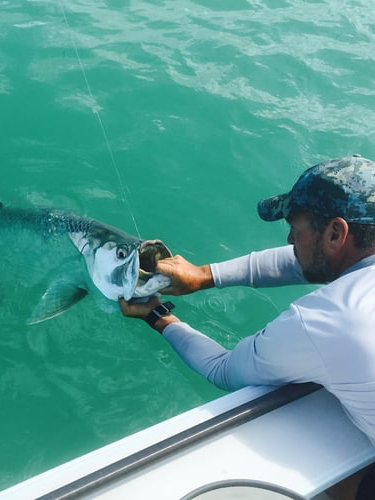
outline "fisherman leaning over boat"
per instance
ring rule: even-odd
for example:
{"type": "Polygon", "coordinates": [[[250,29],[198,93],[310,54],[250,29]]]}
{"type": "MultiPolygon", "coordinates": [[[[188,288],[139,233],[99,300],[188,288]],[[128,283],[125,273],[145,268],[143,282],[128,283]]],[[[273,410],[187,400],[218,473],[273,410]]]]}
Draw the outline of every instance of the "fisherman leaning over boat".
{"type": "Polygon", "coordinates": [[[167,307],[159,306],[160,300],[154,296],[148,303],[132,304],[120,299],[120,306],[124,315],[146,319],[170,344],[187,364],[220,388],[234,390],[250,384],[276,385],[312,381],[321,384],[339,399],[351,420],[375,444],[375,163],[358,155],[321,163],[305,171],[289,193],[262,200],[258,205],[258,213],[263,220],[272,221],[284,218],[290,226],[287,246],[262,251],[225,262],[201,266],[195,266],[179,256],[159,261],[157,271],[171,277],[171,285],[163,293],[182,295],[215,286],[219,288],[238,285],[265,287],[307,283],[327,284],[292,303],[288,309],[254,335],[244,338],[232,350],[228,350],[171,314],[167,307]]]}

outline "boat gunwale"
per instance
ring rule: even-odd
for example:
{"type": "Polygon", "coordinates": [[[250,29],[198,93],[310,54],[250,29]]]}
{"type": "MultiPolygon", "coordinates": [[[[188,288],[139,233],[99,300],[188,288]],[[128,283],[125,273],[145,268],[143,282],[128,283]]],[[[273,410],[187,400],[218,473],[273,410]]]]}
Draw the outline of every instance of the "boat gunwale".
{"type": "Polygon", "coordinates": [[[214,435],[255,419],[291,402],[308,395],[322,388],[319,384],[309,382],[298,384],[290,384],[279,387],[272,391],[241,404],[204,421],[172,435],[140,450],[56,489],[38,498],[38,500],[64,500],[81,497],[110,483],[158,461],[189,446],[214,435]]]}

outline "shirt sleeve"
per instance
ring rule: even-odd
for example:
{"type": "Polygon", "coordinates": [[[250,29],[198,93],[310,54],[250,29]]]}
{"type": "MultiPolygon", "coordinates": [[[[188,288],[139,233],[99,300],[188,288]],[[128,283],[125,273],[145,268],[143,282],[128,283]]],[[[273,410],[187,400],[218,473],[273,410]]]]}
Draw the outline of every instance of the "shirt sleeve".
{"type": "Polygon", "coordinates": [[[218,288],[240,285],[255,287],[268,287],[307,283],[302,275],[300,266],[295,258],[292,244],[287,246],[279,247],[257,252],[253,252],[248,255],[227,261],[211,264],[211,268],[215,285],[218,288]]]}
{"type": "Polygon", "coordinates": [[[193,369],[205,377],[219,388],[230,391],[249,385],[280,385],[292,382],[296,383],[310,381],[322,383],[324,376],[324,365],[305,331],[299,315],[298,308],[293,305],[263,329],[252,336],[247,337],[242,340],[231,350],[227,350],[213,340],[194,329],[185,323],[172,323],[164,329],[163,336],[184,361],[193,369]]]}

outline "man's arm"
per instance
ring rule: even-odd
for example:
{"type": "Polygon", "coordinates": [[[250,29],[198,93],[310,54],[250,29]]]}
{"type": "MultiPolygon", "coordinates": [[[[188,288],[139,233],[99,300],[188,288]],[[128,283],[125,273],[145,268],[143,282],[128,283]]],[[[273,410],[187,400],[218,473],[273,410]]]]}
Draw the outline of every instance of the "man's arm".
{"type": "MultiPolygon", "coordinates": [[[[220,388],[228,391],[235,390],[248,385],[279,385],[291,382],[299,382],[314,381],[323,384],[325,376],[325,367],[306,333],[297,308],[293,304],[290,308],[256,334],[243,339],[231,350],[226,349],[215,341],[186,324],[181,322],[177,317],[170,313],[157,320],[153,328],[161,333],[166,340],[185,363],[191,368],[220,388]]],[[[121,299],[119,303],[122,311],[125,316],[145,319],[148,313],[161,302],[154,296],[149,302],[130,304],[121,299]]]]}
{"type": "Polygon", "coordinates": [[[292,382],[297,383],[311,381],[322,383],[325,377],[325,367],[316,350],[305,331],[296,306],[291,307],[263,329],[252,336],[247,337],[242,340],[231,350],[226,349],[216,342],[188,325],[180,322],[167,325],[163,332],[163,336],[186,364],[220,388],[228,391],[235,390],[248,385],[280,385],[292,382]]]}
{"type": "Polygon", "coordinates": [[[295,257],[292,245],[289,245],[260,251],[255,251],[245,256],[219,263],[211,264],[211,269],[215,286],[218,288],[240,285],[254,287],[271,287],[295,284],[302,284],[306,282],[302,275],[300,266],[295,257]]]}
{"type": "Polygon", "coordinates": [[[268,287],[306,283],[301,273],[301,269],[294,255],[292,245],[255,252],[245,256],[209,265],[196,266],[180,256],[160,260],[157,265],[157,271],[171,277],[171,285],[161,292],[165,294],[176,295],[190,294],[196,291],[214,287],[220,288],[239,285],[254,287],[268,287]]]}

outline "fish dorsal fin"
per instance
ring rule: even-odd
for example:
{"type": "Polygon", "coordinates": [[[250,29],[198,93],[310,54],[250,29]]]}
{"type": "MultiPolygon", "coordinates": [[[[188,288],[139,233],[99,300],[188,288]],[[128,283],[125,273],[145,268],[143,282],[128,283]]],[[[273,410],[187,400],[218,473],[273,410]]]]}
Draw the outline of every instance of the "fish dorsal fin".
{"type": "Polygon", "coordinates": [[[55,281],[51,284],[43,295],[26,324],[34,324],[39,323],[54,317],[63,313],[70,307],[85,297],[89,293],[85,289],[78,287],[74,284],[63,279],[55,281]]]}

